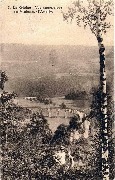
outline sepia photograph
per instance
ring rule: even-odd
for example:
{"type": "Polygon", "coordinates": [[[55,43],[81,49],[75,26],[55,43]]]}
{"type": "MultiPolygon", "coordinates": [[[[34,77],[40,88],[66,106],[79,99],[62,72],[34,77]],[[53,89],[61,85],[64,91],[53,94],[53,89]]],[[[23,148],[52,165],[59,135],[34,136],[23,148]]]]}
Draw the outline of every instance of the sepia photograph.
{"type": "Polygon", "coordinates": [[[4,180],[114,180],[114,91],[114,0],[108,0],[38,0],[1,0],[0,3],[0,94],[0,151],[0,179],[4,180]]]}

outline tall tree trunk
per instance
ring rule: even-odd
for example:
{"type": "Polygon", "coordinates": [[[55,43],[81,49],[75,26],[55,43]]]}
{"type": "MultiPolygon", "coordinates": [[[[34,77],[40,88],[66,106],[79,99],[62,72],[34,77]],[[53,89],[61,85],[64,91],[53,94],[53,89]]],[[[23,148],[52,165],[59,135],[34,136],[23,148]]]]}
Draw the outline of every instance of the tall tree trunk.
{"type": "Polygon", "coordinates": [[[101,126],[101,149],[102,157],[101,159],[102,173],[103,180],[109,180],[109,171],[108,154],[109,156],[108,147],[108,126],[107,109],[107,100],[106,83],[106,79],[105,62],[105,48],[103,44],[103,40],[100,27],[100,12],[98,8],[97,25],[97,39],[99,48],[100,62],[100,85],[101,101],[101,106],[100,112],[101,112],[100,116],[101,126]]]}

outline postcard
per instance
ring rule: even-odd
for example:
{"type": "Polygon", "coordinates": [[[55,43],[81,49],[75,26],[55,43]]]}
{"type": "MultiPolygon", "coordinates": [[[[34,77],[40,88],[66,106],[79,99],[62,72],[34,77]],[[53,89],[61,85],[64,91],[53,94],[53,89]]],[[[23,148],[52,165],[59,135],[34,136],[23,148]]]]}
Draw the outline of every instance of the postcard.
{"type": "Polygon", "coordinates": [[[113,126],[114,120],[114,28],[114,2],[111,0],[69,0],[29,0],[0,0],[0,95],[0,111],[1,141],[1,180],[96,180],[110,180],[114,179],[114,164],[113,160],[114,152],[113,144],[114,136],[114,130],[113,126]]]}

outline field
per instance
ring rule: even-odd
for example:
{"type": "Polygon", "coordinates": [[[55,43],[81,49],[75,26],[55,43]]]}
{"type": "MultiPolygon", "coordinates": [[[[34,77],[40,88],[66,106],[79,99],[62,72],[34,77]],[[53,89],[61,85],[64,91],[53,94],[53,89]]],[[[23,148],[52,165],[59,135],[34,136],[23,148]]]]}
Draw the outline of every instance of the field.
{"type": "Polygon", "coordinates": [[[15,103],[21,106],[28,108],[32,110],[32,112],[40,112],[42,110],[43,115],[47,118],[50,129],[54,132],[59,125],[63,123],[63,124],[68,125],[70,118],[71,117],[75,114],[73,112],[69,113],[69,109],[76,110],[84,111],[84,113],[89,113],[90,103],[88,100],[78,100],[72,101],[74,100],[67,100],[63,98],[65,97],[57,97],[51,98],[52,102],[52,104],[48,105],[44,105],[46,104],[38,102],[34,101],[31,101],[24,98],[26,97],[21,98],[19,96],[16,100],[15,98],[15,103]],[[65,115],[65,111],[64,109],[60,109],[60,106],[63,102],[66,106],[66,118],[65,115]],[[49,118],[49,111],[48,113],[49,108],[51,112],[51,116],[49,118]],[[59,110],[59,113],[56,112],[59,110]]]}

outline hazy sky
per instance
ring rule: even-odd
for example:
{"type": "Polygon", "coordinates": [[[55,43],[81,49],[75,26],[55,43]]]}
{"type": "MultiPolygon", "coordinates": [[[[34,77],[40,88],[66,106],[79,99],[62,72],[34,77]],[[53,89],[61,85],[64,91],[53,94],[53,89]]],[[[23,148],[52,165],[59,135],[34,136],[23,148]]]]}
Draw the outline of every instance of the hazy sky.
{"type": "MultiPolygon", "coordinates": [[[[61,10],[54,10],[54,13],[48,14],[37,14],[39,13],[31,14],[25,14],[21,13],[17,14],[14,14],[12,8],[13,6],[17,7],[22,6],[29,6],[33,7],[35,6],[39,6],[44,7],[42,6],[62,7],[62,11],[66,11],[67,7],[75,0],[20,0],[0,0],[1,11],[0,22],[0,36],[1,40],[0,41],[3,43],[14,43],[33,44],[54,45],[67,45],[65,44],[74,45],[89,45],[87,46],[97,45],[97,42],[95,36],[91,33],[89,29],[85,30],[83,28],[79,28],[75,23],[75,22],[71,24],[67,24],[64,20],[63,22],[63,17],[60,11],[61,10]],[[8,9],[8,6],[10,6],[11,10],[8,9]]],[[[105,41],[105,45],[113,45],[113,29],[110,29],[107,34],[108,35],[104,36],[105,41]]]]}

